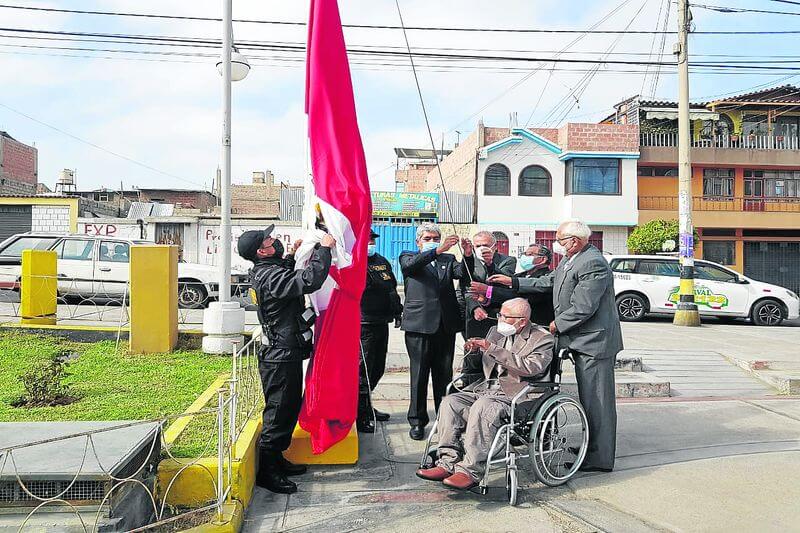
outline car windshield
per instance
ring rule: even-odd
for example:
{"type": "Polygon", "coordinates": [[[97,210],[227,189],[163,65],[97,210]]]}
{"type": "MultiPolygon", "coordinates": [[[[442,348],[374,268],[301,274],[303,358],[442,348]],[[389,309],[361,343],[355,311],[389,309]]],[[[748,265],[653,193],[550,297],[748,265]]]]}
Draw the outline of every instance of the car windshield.
{"type": "Polygon", "coordinates": [[[19,238],[0,251],[0,256],[7,256],[20,257],[23,250],[46,250],[59,238],[57,237],[25,236],[19,238]]]}

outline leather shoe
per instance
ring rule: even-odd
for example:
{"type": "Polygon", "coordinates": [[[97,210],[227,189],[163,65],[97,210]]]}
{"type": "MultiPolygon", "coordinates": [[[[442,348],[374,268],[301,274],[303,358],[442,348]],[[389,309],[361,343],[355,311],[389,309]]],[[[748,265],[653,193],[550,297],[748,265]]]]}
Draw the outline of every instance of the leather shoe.
{"type": "Polygon", "coordinates": [[[423,440],[425,437],[425,433],[424,426],[417,425],[413,425],[410,429],[409,434],[410,438],[414,440],[423,440]]]}
{"type": "Polygon", "coordinates": [[[274,493],[285,494],[291,494],[297,492],[297,485],[293,482],[287,479],[285,475],[277,467],[275,462],[270,464],[262,464],[259,468],[256,478],[256,485],[274,493]]]}
{"type": "Polygon", "coordinates": [[[305,465],[294,464],[285,459],[281,454],[278,458],[277,463],[280,472],[286,476],[296,476],[305,474],[307,471],[307,466],[305,465]]]}
{"type": "Polygon", "coordinates": [[[456,472],[456,473],[448,477],[442,481],[444,485],[459,490],[468,490],[478,485],[478,483],[469,475],[463,472],[456,472]]]}
{"type": "Polygon", "coordinates": [[[416,471],[416,475],[421,478],[430,481],[442,481],[452,475],[451,473],[442,467],[438,466],[435,466],[430,468],[424,469],[419,469],[416,471]]]}
{"type": "Polygon", "coordinates": [[[358,419],[356,422],[356,428],[359,433],[375,433],[375,426],[371,419],[358,419]]]}
{"type": "Polygon", "coordinates": [[[387,413],[380,411],[376,409],[373,409],[374,413],[374,416],[375,420],[382,422],[388,421],[390,419],[390,415],[387,413]]]}

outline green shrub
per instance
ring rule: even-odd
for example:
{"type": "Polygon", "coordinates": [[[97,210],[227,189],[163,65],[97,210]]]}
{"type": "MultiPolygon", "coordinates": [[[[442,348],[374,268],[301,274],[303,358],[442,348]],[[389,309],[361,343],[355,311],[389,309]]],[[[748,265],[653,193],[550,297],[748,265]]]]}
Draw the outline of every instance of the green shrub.
{"type": "Polygon", "coordinates": [[[69,386],[63,380],[68,377],[66,360],[67,354],[61,353],[45,361],[38,363],[26,372],[18,377],[25,390],[25,394],[16,401],[14,406],[39,407],[44,407],[69,404],[76,400],[69,386]]]}
{"type": "MultiPolygon", "coordinates": [[[[679,224],[677,220],[669,220],[657,219],[635,228],[627,239],[627,246],[630,252],[636,254],[652,254],[662,252],[662,246],[666,240],[673,240],[675,243],[675,251],[678,251],[679,243],[679,224]]],[[[695,230],[694,235],[695,242],[699,241],[699,237],[695,230]]]]}

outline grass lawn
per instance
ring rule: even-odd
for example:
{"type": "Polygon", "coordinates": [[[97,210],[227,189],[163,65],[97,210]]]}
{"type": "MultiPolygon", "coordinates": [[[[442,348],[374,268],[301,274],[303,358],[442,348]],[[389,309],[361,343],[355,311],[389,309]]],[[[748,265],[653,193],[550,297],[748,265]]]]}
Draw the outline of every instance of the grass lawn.
{"type": "MultiPolygon", "coordinates": [[[[78,343],[56,336],[0,331],[0,422],[18,421],[129,420],[154,419],[181,413],[222,373],[230,370],[230,358],[205,355],[198,350],[181,351],[165,354],[134,355],[126,353],[124,345],[117,352],[114,342],[78,343]],[[65,350],[78,355],[66,367],[69,374],[65,381],[79,400],[69,405],[49,407],[13,407],[12,403],[25,393],[19,376],[41,361],[49,359],[65,350]]],[[[186,457],[205,449],[205,442],[216,437],[207,434],[209,423],[199,418],[197,422],[191,424],[173,452],[186,457]]]]}

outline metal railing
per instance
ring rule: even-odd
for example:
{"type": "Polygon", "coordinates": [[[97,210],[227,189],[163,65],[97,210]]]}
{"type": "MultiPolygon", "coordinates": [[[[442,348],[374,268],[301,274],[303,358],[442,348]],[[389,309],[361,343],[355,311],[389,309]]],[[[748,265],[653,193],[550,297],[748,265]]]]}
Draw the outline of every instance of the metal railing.
{"type": "MultiPolygon", "coordinates": [[[[767,212],[800,213],[800,197],[796,198],[770,198],[766,197],[760,198],[696,196],[692,198],[692,209],[696,211],[737,212],[767,212]]],[[[678,196],[638,196],[638,210],[647,210],[678,211],[678,196]]]]}
{"type": "MultiPolygon", "coordinates": [[[[723,134],[691,139],[691,148],[714,148],[760,150],[800,150],[800,137],[791,135],[784,136],[778,135],[737,135],[723,134]]],[[[667,133],[640,133],[640,147],[677,147],[679,137],[677,132],[667,133]]]]}
{"type": "MultiPolygon", "coordinates": [[[[18,531],[24,531],[38,513],[44,513],[47,507],[58,507],[75,515],[80,528],[87,532],[100,530],[104,518],[109,519],[111,500],[129,486],[143,491],[151,516],[143,523],[129,524],[128,531],[148,531],[164,526],[178,527],[182,519],[196,520],[199,513],[215,514],[217,523],[225,522],[224,506],[231,496],[236,443],[245,425],[255,414],[262,400],[257,360],[261,336],[255,335],[243,347],[234,346],[231,357],[231,374],[224,387],[218,388],[215,406],[152,420],[120,423],[97,429],[0,448],[0,506],[11,506],[16,510],[31,508],[19,523],[18,531]],[[28,477],[23,469],[24,455],[37,448],[46,454],[47,447],[60,446],[73,439],[80,439],[83,453],[79,466],[73,470],[59,473],[59,477],[68,476],[68,481],[42,481],[40,473],[35,480],[28,477]],[[126,465],[116,469],[102,462],[96,441],[98,436],[138,427],[142,428],[150,440],[126,465]],[[214,420],[214,428],[203,441],[202,448],[190,457],[177,457],[173,452],[178,445],[176,440],[166,441],[164,430],[168,425],[187,417],[191,419],[208,416],[214,420]],[[207,471],[214,498],[191,508],[173,507],[167,503],[178,478],[193,467],[207,471]],[[163,490],[158,490],[155,476],[158,459],[173,461],[181,466],[163,490]],[[216,447],[216,475],[201,461],[211,455],[216,447]],[[81,476],[91,468],[91,481],[80,480],[81,476]],[[83,519],[94,514],[94,521],[83,519]],[[1,481],[5,477],[11,477],[14,481],[1,481]]],[[[12,515],[6,512],[6,524],[12,515]]]]}

